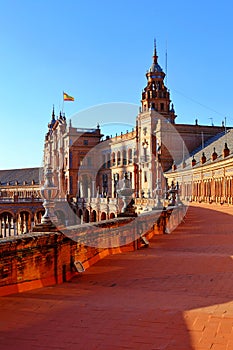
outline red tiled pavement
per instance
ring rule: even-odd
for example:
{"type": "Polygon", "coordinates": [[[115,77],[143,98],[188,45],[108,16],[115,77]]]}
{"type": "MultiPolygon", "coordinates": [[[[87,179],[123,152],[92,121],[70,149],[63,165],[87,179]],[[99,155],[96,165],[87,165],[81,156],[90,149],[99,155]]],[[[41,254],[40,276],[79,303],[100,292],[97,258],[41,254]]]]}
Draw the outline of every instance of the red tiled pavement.
{"type": "Polygon", "coordinates": [[[98,263],[83,274],[76,277],[71,281],[58,286],[50,287],[0,298],[0,349],[80,349],[91,350],[95,349],[108,350],[120,349],[171,350],[233,350],[233,207],[220,207],[213,205],[190,206],[185,221],[170,235],[157,236],[152,240],[148,249],[108,257],[98,263]]]}

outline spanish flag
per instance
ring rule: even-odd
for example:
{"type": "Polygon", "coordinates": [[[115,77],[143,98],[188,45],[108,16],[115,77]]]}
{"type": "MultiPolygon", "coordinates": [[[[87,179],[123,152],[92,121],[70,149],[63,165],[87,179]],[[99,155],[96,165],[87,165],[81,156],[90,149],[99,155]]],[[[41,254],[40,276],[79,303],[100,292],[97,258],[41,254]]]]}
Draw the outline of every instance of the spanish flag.
{"type": "Polygon", "coordinates": [[[66,101],[74,101],[74,97],[71,96],[64,92],[63,93],[63,100],[66,101]]]}

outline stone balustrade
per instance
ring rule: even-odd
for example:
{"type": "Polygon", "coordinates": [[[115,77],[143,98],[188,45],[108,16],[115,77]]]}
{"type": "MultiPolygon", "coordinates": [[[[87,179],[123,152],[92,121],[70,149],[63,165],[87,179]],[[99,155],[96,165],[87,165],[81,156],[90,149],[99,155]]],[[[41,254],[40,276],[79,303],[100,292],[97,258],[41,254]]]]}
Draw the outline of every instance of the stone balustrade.
{"type": "Polygon", "coordinates": [[[63,282],[68,280],[78,272],[75,266],[75,262],[80,262],[86,268],[108,255],[128,251],[132,251],[145,245],[146,240],[150,239],[155,234],[159,234],[168,233],[168,228],[178,224],[183,216],[185,211],[185,207],[180,206],[161,211],[152,211],[135,218],[117,218],[96,223],[72,226],[68,227],[63,231],[51,232],[35,232],[32,234],[27,233],[22,236],[6,237],[0,240],[0,295],[5,295],[31,289],[63,282]]]}

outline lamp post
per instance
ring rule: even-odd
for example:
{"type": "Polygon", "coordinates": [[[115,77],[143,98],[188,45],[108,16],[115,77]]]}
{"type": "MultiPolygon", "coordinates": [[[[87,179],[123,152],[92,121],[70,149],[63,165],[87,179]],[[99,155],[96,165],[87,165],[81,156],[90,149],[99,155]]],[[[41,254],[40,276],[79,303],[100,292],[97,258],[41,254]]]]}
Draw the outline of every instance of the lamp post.
{"type": "Polygon", "coordinates": [[[58,192],[58,188],[54,185],[52,180],[53,176],[53,174],[51,166],[46,167],[45,176],[45,181],[44,185],[41,189],[41,193],[42,197],[44,200],[43,205],[45,209],[45,213],[42,218],[41,223],[43,224],[52,226],[57,224],[58,220],[55,214],[54,213],[54,209],[55,205],[54,200],[57,196],[58,192]]]}
{"type": "MultiPolygon", "coordinates": [[[[161,209],[163,208],[163,204],[161,201],[162,192],[161,183],[161,168],[160,170],[161,164],[161,146],[156,137],[156,160],[155,158],[156,166],[156,183],[155,194],[156,192],[155,199],[155,207],[152,209],[161,209]]],[[[159,131],[155,131],[155,135],[157,132],[159,131]]]]}

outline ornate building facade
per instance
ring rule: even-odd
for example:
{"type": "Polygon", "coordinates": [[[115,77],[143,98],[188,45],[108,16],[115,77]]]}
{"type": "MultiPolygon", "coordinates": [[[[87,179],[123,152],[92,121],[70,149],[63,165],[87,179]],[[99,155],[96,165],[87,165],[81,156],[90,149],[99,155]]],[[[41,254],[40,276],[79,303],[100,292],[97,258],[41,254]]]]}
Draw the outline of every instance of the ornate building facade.
{"type": "Polygon", "coordinates": [[[233,204],[233,134],[233,130],[231,129],[222,134],[218,139],[217,137],[208,145],[204,145],[194,152],[193,155],[185,160],[185,166],[179,165],[176,169],[170,170],[165,174],[169,184],[176,183],[180,183],[180,195],[182,200],[200,202],[227,204],[233,204]]]}
{"type": "MultiPolygon", "coordinates": [[[[118,195],[118,190],[124,186],[124,178],[129,181],[133,190],[133,197],[137,213],[156,207],[158,198],[163,196],[167,185],[179,184],[181,199],[186,200],[225,203],[233,204],[233,159],[232,155],[233,145],[232,130],[226,131],[224,126],[210,126],[198,125],[197,119],[194,125],[177,124],[174,106],[171,102],[170,93],[165,84],[165,74],[158,62],[156,46],[154,46],[151,66],[146,73],[146,85],[142,92],[141,103],[139,113],[135,118],[135,127],[130,131],[111,137],[104,138],[99,125],[95,128],[81,128],[66,119],[61,112],[57,118],[53,109],[44,144],[44,169],[48,167],[52,168],[54,185],[58,188],[58,195],[56,201],[56,213],[61,223],[81,223],[74,218],[80,218],[82,222],[91,222],[113,218],[121,211],[122,202],[118,195]],[[75,215],[70,215],[70,209],[75,215]],[[62,203],[69,203],[65,207],[62,203]]],[[[24,169],[0,170],[0,216],[1,230],[0,235],[4,237],[29,232],[35,223],[40,223],[44,210],[42,204],[40,189],[44,182],[43,171],[39,168],[24,169]]]]}
{"type": "Polygon", "coordinates": [[[59,189],[59,196],[61,200],[66,198],[71,202],[79,217],[85,222],[107,219],[116,216],[120,209],[120,201],[116,192],[121,186],[124,178],[130,180],[134,193],[134,198],[138,212],[140,212],[141,204],[150,202],[152,208],[155,204],[156,194],[167,186],[165,173],[171,168],[175,169],[180,162],[183,167],[190,153],[195,151],[203,142],[209,141],[213,138],[219,138],[224,132],[224,126],[201,126],[196,120],[194,125],[176,124],[176,117],[174,106],[171,102],[169,91],[165,85],[165,74],[158,62],[156,46],[154,46],[152,63],[146,74],[147,84],[143,90],[140,110],[133,130],[114,137],[108,137],[104,140],[99,126],[95,129],[83,129],[66,122],[64,116],[55,117],[54,109],[45,142],[44,155],[44,166],[51,166],[54,173],[54,181],[59,189]]]}
{"type": "Polygon", "coordinates": [[[0,237],[4,237],[26,233],[30,231],[36,223],[40,223],[44,210],[40,194],[39,173],[41,168],[28,168],[24,169],[0,170],[0,237]]]}

